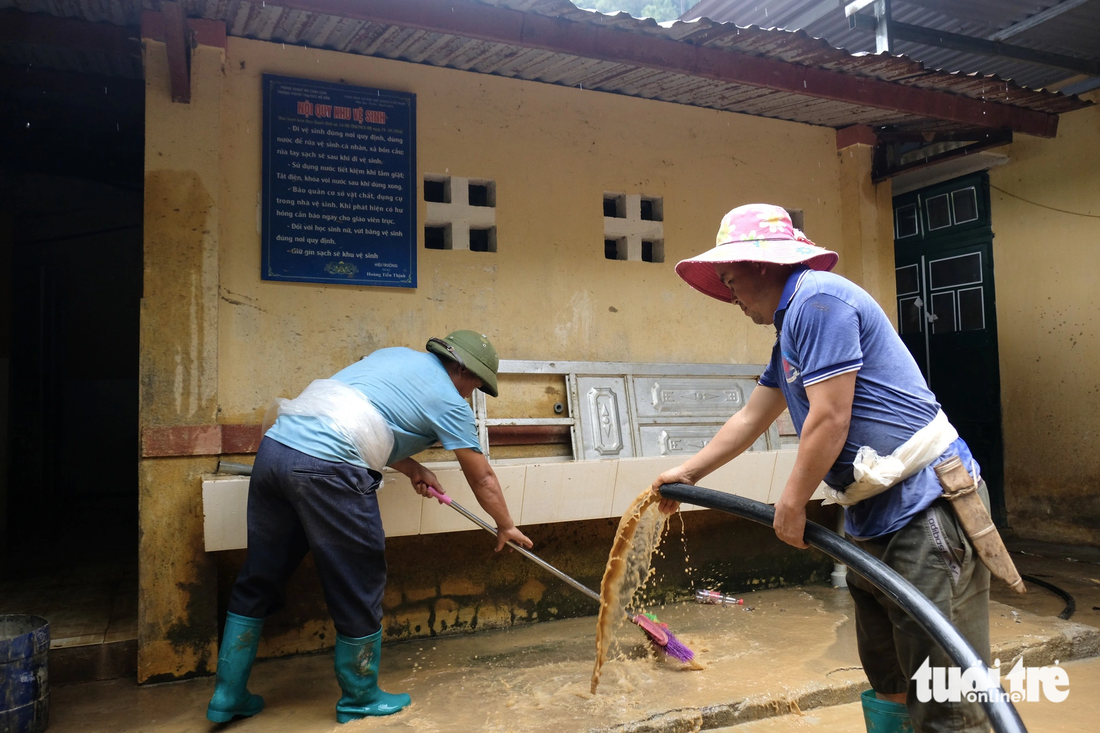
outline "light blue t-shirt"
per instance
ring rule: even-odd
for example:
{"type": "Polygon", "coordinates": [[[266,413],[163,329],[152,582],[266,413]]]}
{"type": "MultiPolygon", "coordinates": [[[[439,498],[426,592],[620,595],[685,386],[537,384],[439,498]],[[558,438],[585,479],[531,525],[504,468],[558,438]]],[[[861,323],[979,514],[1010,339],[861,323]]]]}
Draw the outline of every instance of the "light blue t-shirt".
{"type": "MultiPolygon", "coordinates": [[[[799,268],[788,279],[774,319],[778,334],[770,362],[760,380],[761,385],[782,390],[795,426],[800,435],[810,407],[805,388],[852,370],[857,373],[849,434],[839,457],[824,479],[828,485],[839,490],[854,482],[853,463],[859,447],[870,446],[881,455],[889,454],[932,420],[941,408],[914,360],[881,308],[867,292],[839,275],[799,268]]],[[[943,492],[932,466],[945,458],[958,454],[967,468],[978,468],[962,438],[952,443],[941,458],[913,476],[882,493],[846,509],[846,531],[855,538],[872,538],[899,530],[943,492]]]]}
{"type": "MultiPolygon", "coordinates": [[[[379,350],[335,374],[332,378],[360,390],[385,419],[394,434],[394,446],[387,465],[421,452],[438,441],[447,450],[470,448],[480,452],[472,409],[459,393],[439,358],[430,353],[399,347],[379,350]]],[[[265,435],[283,444],[317,458],[367,467],[354,446],[319,418],[283,414],[265,435]]]]}

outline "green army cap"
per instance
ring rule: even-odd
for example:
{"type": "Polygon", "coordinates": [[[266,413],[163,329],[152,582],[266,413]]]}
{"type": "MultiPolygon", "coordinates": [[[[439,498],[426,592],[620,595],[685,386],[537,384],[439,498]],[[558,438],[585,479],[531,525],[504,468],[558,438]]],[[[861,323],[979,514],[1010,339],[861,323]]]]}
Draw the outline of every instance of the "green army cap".
{"type": "Polygon", "coordinates": [[[499,363],[497,352],[485,335],[469,330],[458,330],[441,339],[434,337],[427,342],[426,350],[443,358],[455,361],[478,377],[482,382],[481,390],[494,397],[498,397],[497,374],[499,363]]]}

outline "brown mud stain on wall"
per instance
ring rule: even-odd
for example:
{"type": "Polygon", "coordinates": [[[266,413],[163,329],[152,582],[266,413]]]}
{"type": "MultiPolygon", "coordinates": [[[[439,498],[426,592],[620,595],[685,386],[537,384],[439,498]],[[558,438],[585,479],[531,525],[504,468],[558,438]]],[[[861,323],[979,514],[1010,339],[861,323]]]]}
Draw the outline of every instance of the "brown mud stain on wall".
{"type": "MultiPolygon", "coordinates": [[[[1100,237],[1096,191],[1100,185],[1100,105],[1061,115],[1057,138],[1049,139],[1018,136],[1011,145],[999,150],[1008,157],[1006,164],[989,169],[991,221],[994,235],[996,293],[1005,465],[1005,494],[1009,523],[1018,536],[1064,543],[1100,544],[1100,452],[1095,449],[1096,417],[1100,410],[1095,364],[1100,357],[1100,291],[1096,289],[1095,246],[1100,237]]],[[[1100,100],[1100,92],[1092,91],[1092,100],[1100,100]]]]}
{"type": "Polygon", "coordinates": [[[1100,517],[1100,494],[1095,490],[1100,484],[1100,475],[1087,470],[1058,485],[1058,491],[1051,491],[1051,480],[1049,476],[1032,474],[1033,467],[1023,467],[1017,465],[1007,502],[1011,528],[1019,534],[1028,538],[1058,543],[1069,543],[1095,546],[1100,540],[1098,521],[1100,517]]]}
{"type": "MultiPolygon", "coordinates": [[[[157,170],[146,173],[144,224],[144,287],[141,312],[140,425],[212,424],[217,416],[217,366],[216,353],[217,259],[214,201],[195,171],[157,170]]],[[[217,646],[216,577],[213,561],[204,550],[201,474],[216,471],[216,457],[142,460],[140,477],[139,602],[139,681],[161,681],[213,672],[217,646]]]]}
{"type": "Polygon", "coordinates": [[[145,174],[145,207],[144,296],[142,301],[141,400],[143,425],[213,421],[216,415],[216,334],[207,330],[216,320],[217,297],[217,251],[210,243],[217,238],[213,220],[214,201],[195,171],[159,170],[145,174]]]}
{"type": "Polygon", "coordinates": [[[201,492],[201,475],[216,470],[216,457],[143,460],[141,465],[139,563],[139,643],[138,682],[164,681],[214,672],[218,631],[215,562],[204,550],[201,492]]]}
{"type": "Polygon", "coordinates": [[[217,636],[216,620],[211,618],[210,611],[216,590],[206,583],[176,583],[179,592],[187,598],[187,606],[184,616],[176,620],[166,629],[165,637],[177,652],[183,654],[193,653],[197,660],[196,674],[209,674],[214,672],[216,666],[210,663],[210,636],[217,636]]]}

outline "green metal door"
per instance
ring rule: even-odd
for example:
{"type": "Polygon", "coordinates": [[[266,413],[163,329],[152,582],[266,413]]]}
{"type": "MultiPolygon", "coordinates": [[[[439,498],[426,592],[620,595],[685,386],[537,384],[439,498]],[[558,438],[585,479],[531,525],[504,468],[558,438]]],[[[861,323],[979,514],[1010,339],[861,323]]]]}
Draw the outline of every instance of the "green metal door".
{"type": "Polygon", "coordinates": [[[949,419],[972,450],[988,486],[995,521],[1005,525],[1003,447],[993,261],[993,238],[988,211],[988,180],[983,174],[959,179],[894,198],[895,227],[895,249],[899,332],[949,419]]]}

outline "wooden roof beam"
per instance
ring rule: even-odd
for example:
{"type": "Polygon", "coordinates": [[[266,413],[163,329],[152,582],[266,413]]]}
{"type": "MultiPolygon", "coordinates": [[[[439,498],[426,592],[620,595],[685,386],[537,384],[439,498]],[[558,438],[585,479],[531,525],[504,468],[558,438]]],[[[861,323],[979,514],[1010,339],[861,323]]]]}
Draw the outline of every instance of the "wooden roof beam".
{"type": "Polygon", "coordinates": [[[834,71],[636,33],[459,0],[429,0],[413,3],[402,0],[375,0],[369,4],[356,0],[273,0],[273,4],[283,8],[452,35],[685,74],[713,80],[763,88],[977,126],[1005,129],[1041,137],[1055,137],[1058,115],[834,71]]]}
{"type": "Polygon", "coordinates": [[[1011,144],[1013,134],[1009,131],[1001,131],[992,134],[986,139],[923,158],[904,165],[892,165],[889,161],[884,149],[878,152],[872,165],[872,181],[877,183],[904,173],[928,167],[936,164],[955,159],[1000,146],[1011,144]]]}
{"type": "Polygon", "coordinates": [[[164,39],[168,61],[172,98],[173,102],[189,104],[191,95],[190,60],[190,46],[189,35],[184,23],[184,13],[178,2],[162,2],[159,7],[163,22],[164,39]]]}
{"type": "Polygon", "coordinates": [[[873,147],[879,141],[876,132],[872,127],[865,125],[853,125],[844,128],[838,129],[836,135],[837,147],[838,151],[843,150],[853,145],[860,144],[871,146],[873,147]]]}
{"type": "Polygon", "coordinates": [[[179,2],[160,2],[160,12],[143,11],[141,21],[141,38],[165,43],[168,60],[172,102],[189,103],[191,94],[190,55],[193,46],[204,45],[225,48],[226,42],[225,24],[220,21],[186,18],[179,2]]]}

